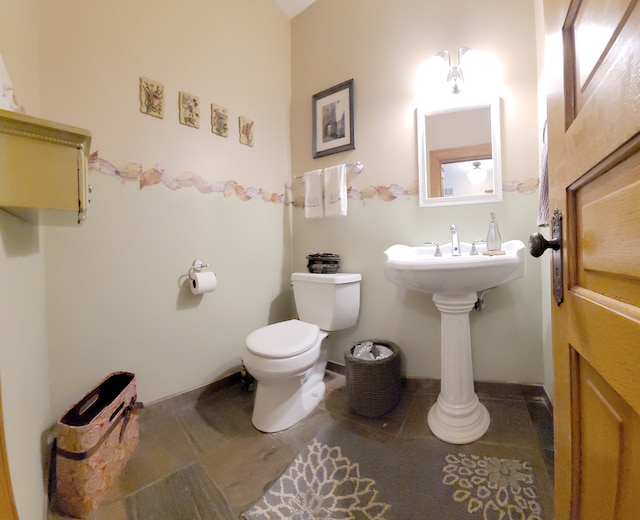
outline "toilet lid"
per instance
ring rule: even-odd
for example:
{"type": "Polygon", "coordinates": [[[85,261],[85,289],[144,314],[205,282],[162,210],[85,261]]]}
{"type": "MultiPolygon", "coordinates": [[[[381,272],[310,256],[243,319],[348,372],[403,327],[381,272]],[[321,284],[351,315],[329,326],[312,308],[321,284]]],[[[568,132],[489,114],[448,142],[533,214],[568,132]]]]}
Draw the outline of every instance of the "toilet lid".
{"type": "Polygon", "coordinates": [[[297,320],[289,320],[263,327],[249,334],[246,339],[246,344],[249,351],[259,356],[270,358],[284,358],[294,356],[307,351],[314,345],[318,337],[319,331],[319,326],[297,320]]]}

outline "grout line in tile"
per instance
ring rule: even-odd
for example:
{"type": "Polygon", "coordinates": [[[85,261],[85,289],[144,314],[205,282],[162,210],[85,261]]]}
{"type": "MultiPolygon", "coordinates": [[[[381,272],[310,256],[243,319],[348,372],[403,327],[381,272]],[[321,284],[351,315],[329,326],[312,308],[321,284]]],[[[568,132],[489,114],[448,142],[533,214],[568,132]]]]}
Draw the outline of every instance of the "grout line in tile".
{"type": "Polygon", "coordinates": [[[183,435],[186,439],[188,444],[193,452],[198,462],[202,456],[199,450],[194,441],[181,420],[176,413],[181,407],[177,407],[171,410],[172,416],[176,421],[183,435]]]}
{"type": "Polygon", "coordinates": [[[409,413],[413,407],[418,396],[415,394],[411,396],[411,400],[407,408],[407,410],[402,420],[400,427],[395,435],[396,439],[400,438],[401,437],[405,427],[406,423],[409,418],[409,413]]]}

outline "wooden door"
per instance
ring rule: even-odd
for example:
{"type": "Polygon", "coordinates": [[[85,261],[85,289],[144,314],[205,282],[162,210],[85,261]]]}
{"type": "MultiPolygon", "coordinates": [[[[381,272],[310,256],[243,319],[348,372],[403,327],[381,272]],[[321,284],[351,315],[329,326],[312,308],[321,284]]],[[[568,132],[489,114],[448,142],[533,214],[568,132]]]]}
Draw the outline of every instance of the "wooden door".
{"type": "Polygon", "coordinates": [[[10,477],[4,437],[4,430],[2,410],[2,400],[0,395],[0,518],[4,520],[18,520],[18,517],[13,495],[10,477]]]}
{"type": "Polygon", "coordinates": [[[563,212],[563,234],[564,304],[553,304],[552,318],[555,384],[555,519],[560,520],[623,520],[640,518],[640,8],[638,0],[545,0],[546,64],[549,75],[548,114],[550,206],[563,212]]]}

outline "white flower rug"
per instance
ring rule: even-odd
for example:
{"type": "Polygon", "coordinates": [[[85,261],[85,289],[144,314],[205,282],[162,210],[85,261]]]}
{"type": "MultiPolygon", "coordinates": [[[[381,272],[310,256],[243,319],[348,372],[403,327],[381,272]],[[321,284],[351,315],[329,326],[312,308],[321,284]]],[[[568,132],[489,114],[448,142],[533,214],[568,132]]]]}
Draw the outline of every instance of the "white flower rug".
{"type": "Polygon", "coordinates": [[[260,500],[242,514],[245,520],[538,520],[550,520],[552,489],[543,464],[538,463],[538,475],[531,464],[518,453],[536,456],[532,449],[473,443],[456,452],[451,451],[452,446],[431,438],[417,438],[365,437],[344,427],[334,425],[312,440],[298,455],[281,476],[269,488],[260,500]],[[542,479],[544,491],[541,496],[536,476],[542,479]],[[514,455],[518,458],[505,458],[514,455]]]}
{"type": "Polygon", "coordinates": [[[483,520],[497,519],[512,520],[542,520],[542,509],[539,502],[531,463],[527,461],[489,457],[459,453],[446,455],[447,463],[443,469],[443,484],[454,488],[453,497],[454,502],[466,504],[467,513],[474,515],[482,514],[483,520]]]}
{"type": "Polygon", "coordinates": [[[242,516],[247,520],[260,519],[305,520],[316,519],[337,520],[358,518],[364,520],[383,520],[390,505],[377,501],[376,481],[362,475],[358,464],[343,456],[341,448],[336,446],[331,447],[314,439],[312,443],[301,453],[258,503],[242,516]]]}

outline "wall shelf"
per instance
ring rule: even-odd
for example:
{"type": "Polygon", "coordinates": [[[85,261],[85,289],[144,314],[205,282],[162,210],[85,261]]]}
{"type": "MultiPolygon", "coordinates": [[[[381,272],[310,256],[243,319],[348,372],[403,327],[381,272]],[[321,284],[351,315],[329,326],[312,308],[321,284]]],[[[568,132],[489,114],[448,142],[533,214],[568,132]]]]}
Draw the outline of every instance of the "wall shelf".
{"type": "Polygon", "coordinates": [[[29,223],[70,226],[77,225],[85,219],[89,202],[89,190],[87,179],[91,134],[85,130],[0,109],[0,208],[29,223]]]}

